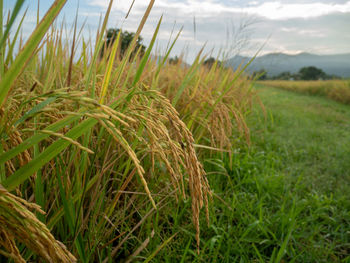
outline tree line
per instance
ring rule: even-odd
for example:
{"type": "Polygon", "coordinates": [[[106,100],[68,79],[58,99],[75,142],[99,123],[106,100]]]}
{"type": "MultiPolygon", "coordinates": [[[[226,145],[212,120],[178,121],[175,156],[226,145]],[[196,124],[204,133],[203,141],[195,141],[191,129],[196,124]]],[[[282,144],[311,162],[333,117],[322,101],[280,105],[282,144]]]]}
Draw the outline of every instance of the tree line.
{"type": "Polygon", "coordinates": [[[267,71],[263,69],[258,71],[253,72],[252,76],[257,79],[260,80],[323,80],[336,79],[340,79],[341,77],[334,75],[330,75],[326,74],[323,70],[318,68],[314,66],[306,66],[308,67],[303,67],[296,73],[292,73],[288,71],[286,71],[274,76],[268,76],[267,71]]]}

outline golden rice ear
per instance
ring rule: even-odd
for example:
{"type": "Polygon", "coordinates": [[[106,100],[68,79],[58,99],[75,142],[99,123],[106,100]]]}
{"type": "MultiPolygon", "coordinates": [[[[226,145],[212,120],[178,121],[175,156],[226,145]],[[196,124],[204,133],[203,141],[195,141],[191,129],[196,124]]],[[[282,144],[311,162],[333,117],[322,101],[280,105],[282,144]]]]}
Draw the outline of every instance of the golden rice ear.
{"type": "Polygon", "coordinates": [[[14,237],[12,236],[4,230],[5,229],[0,228],[0,246],[6,250],[0,249],[0,253],[9,259],[11,259],[15,262],[20,262],[18,263],[26,262],[22,257],[15,243],[14,237]]]}
{"type": "MultiPolygon", "coordinates": [[[[157,102],[160,104],[166,113],[174,135],[181,147],[176,150],[179,152],[174,154],[179,156],[179,160],[183,157],[183,162],[185,170],[188,175],[188,182],[192,205],[192,218],[196,231],[197,251],[199,254],[200,238],[200,227],[199,222],[200,212],[204,205],[208,223],[209,224],[208,196],[211,196],[210,186],[207,180],[205,172],[202,165],[197,157],[194,146],[194,139],[190,130],[186,127],[185,123],[181,120],[177,111],[172,105],[169,100],[160,93],[156,92],[158,98],[157,102]]],[[[183,175],[181,175],[179,179],[178,185],[183,185],[183,175]]]]}
{"type": "Polygon", "coordinates": [[[5,250],[0,249],[0,254],[12,259],[16,262],[25,262],[18,250],[15,243],[15,239],[19,242],[23,243],[34,252],[42,257],[49,262],[76,262],[76,258],[70,253],[62,243],[56,240],[45,225],[37,219],[33,213],[27,209],[33,209],[44,214],[38,205],[26,201],[10,193],[0,184],[0,244],[5,250]]]}

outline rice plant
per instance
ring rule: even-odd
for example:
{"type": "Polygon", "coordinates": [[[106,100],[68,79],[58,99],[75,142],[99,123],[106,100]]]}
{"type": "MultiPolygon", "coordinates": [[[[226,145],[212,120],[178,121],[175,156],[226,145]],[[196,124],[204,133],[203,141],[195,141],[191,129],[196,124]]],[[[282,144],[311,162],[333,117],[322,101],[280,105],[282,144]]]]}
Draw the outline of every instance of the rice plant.
{"type": "MultiPolygon", "coordinates": [[[[208,219],[208,205],[211,193],[204,169],[199,159],[212,152],[233,149],[235,138],[245,138],[249,143],[249,130],[245,122],[245,114],[249,111],[252,94],[249,82],[240,72],[234,72],[221,66],[214,65],[210,70],[201,66],[204,58],[200,53],[191,67],[167,64],[167,60],[177,37],[173,40],[162,61],[157,63],[150,57],[161,23],[160,18],[149,46],[142,55],[135,48],[136,41],[142,30],[154,2],[150,1],[132,42],[126,52],[120,57],[120,32],[112,46],[104,46],[105,31],[113,1],[110,1],[104,20],[97,33],[95,45],[81,37],[77,28],[73,25],[74,36],[72,42],[65,40],[63,27],[58,27],[54,21],[66,1],[56,0],[25,43],[16,29],[15,36],[10,36],[9,30],[20,9],[24,1],[18,0],[6,25],[6,30],[0,34],[1,71],[0,90],[0,183],[3,187],[0,193],[1,202],[0,221],[7,224],[0,224],[1,240],[1,254],[18,262],[25,260],[37,260],[39,256],[49,261],[73,262],[76,258],[82,262],[107,262],[112,259],[132,257],[140,253],[146,247],[137,245],[158,227],[155,222],[152,230],[145,232],[144,223],[164,208],[173,206],[180,200],[190,200],[197,248],[200,249],[200,230],[199,219],[203,206],[208,219]],[[81,45],[81,54],[75,54],[75,45],[81,45]],[[34,209],[35,215],[27,209],[34,209]],[[103,57],[99,56],[104,47],[103,57]],[[14,52],[17,43],[19,48],[14,52]]],[[[172,240],[173,236],[160,245],[159,250],[172,240]]]]}

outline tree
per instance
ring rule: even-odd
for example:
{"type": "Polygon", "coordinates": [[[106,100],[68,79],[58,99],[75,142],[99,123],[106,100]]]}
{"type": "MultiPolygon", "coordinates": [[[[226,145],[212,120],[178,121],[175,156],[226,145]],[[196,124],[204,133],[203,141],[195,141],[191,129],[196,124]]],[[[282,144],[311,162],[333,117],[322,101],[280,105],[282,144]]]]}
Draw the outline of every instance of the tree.
{"type": "Polygon", "coordinates": [[[281,73],[273,77],[273,79],[282,80],[288,80],[295,79],[295,76],[288,71],[284,71],[286,72],[281,72],[281,73]]]}
{"type": "Polygon", "coordinates": [[[264,69],[262,69],[258,71],[254,71],[252,75],[253,79],[260,80],[266,80],[267,78],[267,71],[264,69]]]}
{"type": "Polygon", "coordinates": [[[301,80],[315,80],[322,79],[326,78],[326,76],[325,72],[321,69],[317,68],[313,66],[308,66],[310,67],[304,67],[299,70],[299,76],[301,80]]]}
{"type": "MultiPolygon", "coordinates": [[[[135,36],[135,33],[126,31],[122,31],[121,33],[119,45],[120,45],[120,56],[123,57],[125,53],[132,41],[135,36]]],[[[116,39],[120,30],[121,29],[115,28],[111,28],[107,30],[106,37],[105,45],[103,47],[101,52],[101,56],[103,56],[104,52],[105,49],[111,47],[116,39]]],[[[146,48],[142,43],[143,39],[140,35],[137,39],[135,47],[133,51],[132,52],[131,57],[133,57],[140,48],[140,53],[141,57],[144,53],[146,48]]]]}
{"type": "Polygon", "coordinates": [[[175,58],[170,58],[169,60],[169,64],[175,64],[173,65],[178,64],[179,60],[178,56],[173,57],[175,58]]]}
{"type": "Polygon", "coordinates": [[[211,57],[207,59],[206,59],[203,64],[209,68],[211,68],[214,64],[216,61],[217,61],[217,63],[218,66],[221,66],[221,63],[218,59],[218,62],[216,59],[212,57],[211,57]]]}

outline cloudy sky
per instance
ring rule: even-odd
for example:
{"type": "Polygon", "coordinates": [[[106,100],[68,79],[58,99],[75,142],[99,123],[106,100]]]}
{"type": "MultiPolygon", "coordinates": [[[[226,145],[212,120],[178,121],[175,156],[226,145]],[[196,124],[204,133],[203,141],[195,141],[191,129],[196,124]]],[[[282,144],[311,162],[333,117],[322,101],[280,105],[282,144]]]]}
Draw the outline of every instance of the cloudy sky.
{"type": "MultiPolygon", "coordinates": [[[[148,21],[142,33],[146,45],[150,39],[160,17],[164,15],[157,43],[159,51],[164,50],[174,28],[175,33],[183,26],[182,34],[174,49],[173,56],[185,51],[188,61],[192,60],[196,53],[205,45],[205,52],[215,55],[220,50],[232,55],[239,53],[246,55],[251,55],[261,48],[260,54],[272,52],[281,52],[290,53],[309,52],[319,54],[329,54],[350,53],[350,1],[301,0],[259,1],[227,0],[156,0],[148,21]]],[[[135,31],[148,4],[148,0],[136,0],[129,16],[125,19],[126,14],[133,0],[115,0],[108,27],[116,27],[131,31],[135,31]]],[[[109,2],[108,0],[79,0],[79,24],[82,25],[83,21],[87,20],[83,35],[95,34],[100,16],[104,14],[109,2]]],[[[35,25],[37,5],[37,0],[27,0],[25,6],[29,9],[24,31],[29,32],[31,26],[35,25]]],[[[64,17],[68,25],[72,23],[77,8],[78,0],[69,0],[58,19],[60,20],[64,17]]],[[[44,14],[53,0],[40,0],[40,16],[44,14]]],[[[5,0],[4,5],[7,10],[13,6],[13,0],[5,0]]]]}

